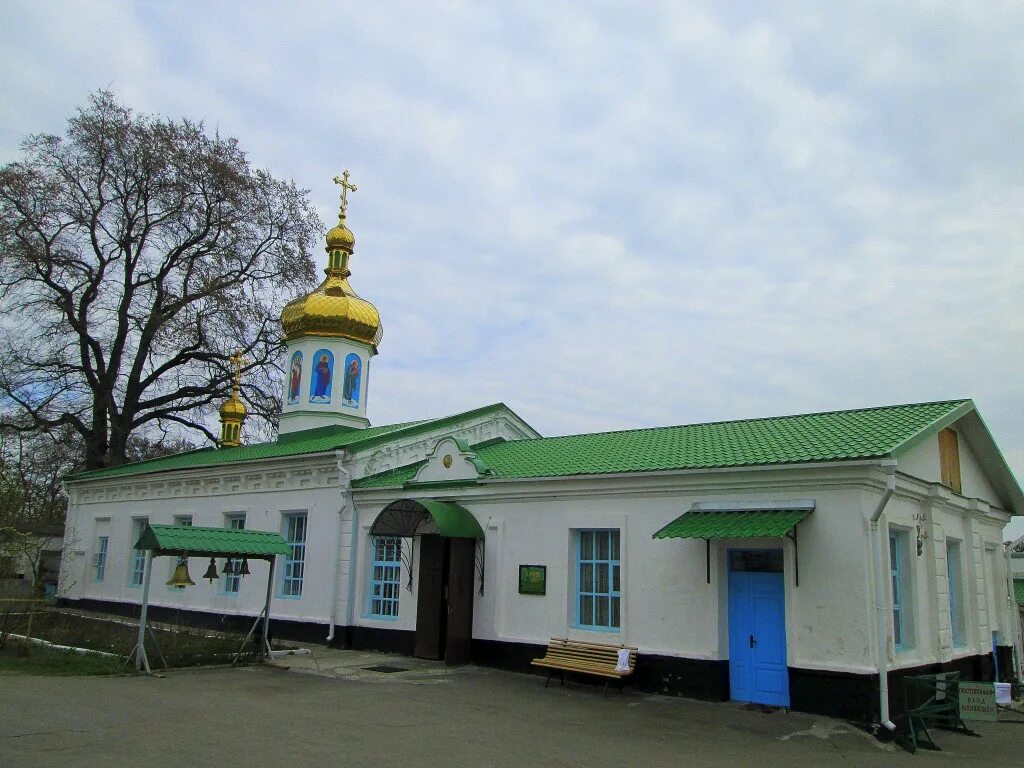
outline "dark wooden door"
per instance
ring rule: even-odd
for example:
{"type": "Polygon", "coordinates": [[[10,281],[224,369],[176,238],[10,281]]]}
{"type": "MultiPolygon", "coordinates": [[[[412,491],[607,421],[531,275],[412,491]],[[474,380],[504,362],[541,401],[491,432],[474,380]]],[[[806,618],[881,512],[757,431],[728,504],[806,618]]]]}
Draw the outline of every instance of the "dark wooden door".
{"type": "Polygon", "coordinates": [[[445,645],[445,659],[447,664],[462,664],[470,662],[471,653],[474,580],[474,560],[476,540],[467,538],[450,538],[450,548],[447,591],[447,625],[445,645]]]}
{"type": "Polygon", "coordinates": [[[417,618],[414,651],[416,657],[432,659],[439,659],[443,657],[444,610],[445,606],[444,596],[446,576],[445,560],[446,540],[436,535],[419,536],[419,565],[417,611],[417,618]]]}

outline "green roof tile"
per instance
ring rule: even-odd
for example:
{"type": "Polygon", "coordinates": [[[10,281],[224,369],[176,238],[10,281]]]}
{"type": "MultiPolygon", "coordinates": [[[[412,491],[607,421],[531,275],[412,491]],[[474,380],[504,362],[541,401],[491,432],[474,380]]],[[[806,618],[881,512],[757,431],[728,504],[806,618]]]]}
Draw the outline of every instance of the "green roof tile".
{"type": "Polygon", "coordinates": [[[83,472],[68,479],[80,480],[145,474],[283,457],[326,452],[343,448],[354,451],[366,450],[387,442],[421,432],[435,429],[489,412],[508,409],[502,402],[438,419],[417,421],[360,429],[341,426],[325,427],[284,434],[273,442],[245,445],[229,449],[204,448],[198,450],[106,469],[83,472]]]}
{"type": "MultiPolygon", "coordinates": [[[[950,423],[973,407],[970,399],[789,416],[510,441],[480,446],[476,452],[498,479],[550,477],[832,461],[892,456],[914,444],[926,432],[950,423]]],[[[352,486],[362,488],[400,486],[412,478],[418,466],[392,470],[356,481],[352,486]]]]}
{"type": "Polygon", "coordinates": [[[164,553],[181,553],[263,557],[288,553],[292,550],[279,533],[253,530],[227,529],[191,526],[172,526],[153,524],[147,526],[135,546],[136,549],[154,549],[164,553]]]}
{"type": "Polygon", "coordinates": [[[358,479],[352,482],[352,488],[399,487],[411,480],[426,461],[421,461],[415,463],[358,479]]]}
{"type": "Polygon", "coordinates": [[[1024,606],[1024,579],[1015,579],[1014,582],[1015,597],[1018,604],[1024,606]]]}
{"type": "Polygon", "coordinates": [[[784,535],[811,513],[808,509],[797,510],[719,511],[692,510],[677,518],[652,535],[655,539],[674,538],[700,538],[707,539],[740,537],[745,538],[768,537],[776,537],[784,535]]]}

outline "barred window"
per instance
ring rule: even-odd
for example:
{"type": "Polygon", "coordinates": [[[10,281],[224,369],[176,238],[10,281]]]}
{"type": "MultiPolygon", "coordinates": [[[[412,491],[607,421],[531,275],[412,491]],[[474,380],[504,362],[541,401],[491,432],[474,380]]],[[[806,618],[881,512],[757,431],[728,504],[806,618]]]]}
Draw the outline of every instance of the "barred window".
{"type": "Polygon", "coordinates": [[[397,537],[379,537],[373,537],[372,544],[370,598],[370,615],[381,617],[397,617],[399,609],[401,559],[401,539],[397,537]]]}

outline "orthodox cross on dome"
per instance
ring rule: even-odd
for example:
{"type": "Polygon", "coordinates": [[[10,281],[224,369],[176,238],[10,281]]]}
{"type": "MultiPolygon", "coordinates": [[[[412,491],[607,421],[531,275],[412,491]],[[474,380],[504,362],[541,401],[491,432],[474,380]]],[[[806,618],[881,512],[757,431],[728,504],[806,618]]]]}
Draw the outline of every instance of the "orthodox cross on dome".
{"type": "Polygon", "coordinates": [[[227,357],[234,367],[234,382],[233,387],[236,394],[239,390],[240,386],[240,375],[242,366],[248,361],[242,356],[241,350],[237,350],[233,355],[227,357]]]}
{"type": "Polygon", "coordinates": [[[350,191],[354,192],[358,189],[356,185],[349,182],[350,173],[346,169],[340,177],[335,176],[333,180],[335,184],[341,186],[341,202],[339,214],[340,219],[346,219],[348,201],[347,194],[350,191]]]}

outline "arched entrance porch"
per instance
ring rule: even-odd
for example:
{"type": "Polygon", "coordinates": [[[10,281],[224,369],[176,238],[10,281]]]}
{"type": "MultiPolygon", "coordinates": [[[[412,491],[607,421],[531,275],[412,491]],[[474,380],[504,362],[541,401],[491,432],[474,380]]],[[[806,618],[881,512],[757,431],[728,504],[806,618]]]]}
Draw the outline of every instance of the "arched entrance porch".
{"type": "MultiPolygon", "coordinates": [[[[477,542],[484,539],[483,529],[469,511],[455,502],[410,498],[397,500],[387,505],[378,515],[370,529],[371,536],[397,537],[419,541],[417,607],[414,655],[422,658],[443,659],[450,665],[470,662],[472,637],[474,579],[477,542]]],[[[411,574],[414,565],[410,559],[409,568],[411,574]]]]}

